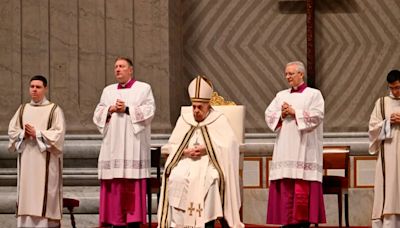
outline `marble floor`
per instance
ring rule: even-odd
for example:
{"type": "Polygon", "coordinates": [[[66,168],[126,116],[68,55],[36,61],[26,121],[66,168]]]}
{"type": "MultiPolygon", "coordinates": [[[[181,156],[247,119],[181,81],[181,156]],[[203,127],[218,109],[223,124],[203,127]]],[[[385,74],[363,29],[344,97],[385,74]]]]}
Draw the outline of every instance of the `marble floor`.
{"type": "MultiPolygon", "coordinates": [[[[76,223],[76,227],[79,228],[97,228],[98,226],[98,215],[96,214],[76,214],[75,217],[76,223]]],[[[14,215],[12,214],[0,214],[1,227],[7,228],[16,227],[16,220],[14,215]]],[[[70,218],[68,214],[64,214],[62,221],[62,226],[63,228],[67,228],[72,227],[70,222],[70,218]]],[[[267,228],[280,227],[278,226],[270,226],[258,224],[246,224],[245,227],[248,228],[267,228]]],[[[338,227],[336,226],[330,226],[322,224],[321,223],[320,227],[329,228],[338,227]]],[[[366,228],[369,226],[350,226],[353,228],[366,228]]],[[[156,228],[156,223],[152,223],[152,228],[156,228]]],[[[143,228],[148,227],[147,224],[142,226],[143,228]]]]}
{"type": "MultiPolygon", "coordinates": [[[[66,187],[64,190],[64,196],[79,199],[80,201],[80,206],[74,210],[77,227],[82,227],[87,228],[96,227],[98,223],[98,187],[66,187]]],[[[243,222],[247,224],[252,224],[265,225],[266,217],[266,208],[268,197],[268,189],[245,189],[243,202],[244,206],[243,222]]],[[[350,214],[349,218],[351,226],[366,227],[370,226],[370,217],[373,195],[372,189],[351,189],[349,196],[350,204],[349,206],[350,214]],[[360,211],[358,208],[364,208],[360,211]]],[[[1,223],[0,228],[5,227],[16,227],[14,211],[15,207],[15,187],[2,187],[0,193],[1,204],[0,207],[0,219],[1,223]]],[[[327,217],[327,223],[319,226],[325,226],[334,227],[338,225],[337,200],[335,196],[329,195],[325,195],[325,206],[327,217]]],[[[70,222],[70,216],[65,214],[62,222],[64,227],[71,227],[70,222]]],[[[152,220],[156,223],[156,208],[154,204],[152,220]]],[[[155,204],[156,198],[153,199],[155,204]]],[[[65,209],[64,213],[68,213],[65,209]]]]}
{"type": "MultiPolygon", "coordinates": [[[[79,228],[93,228],[98,227],[98,215],[96,214],[77,214],[75,215],[76,227],[79,228]]],[[[1,223],[0,227],[5,228],[9,228],[16,227],[16,219],[14,214],[0,214],[0,219],[1,223]]],[[[66,214],[64,214],[62,221],[62,226],[63,228],[72,227],[70,221],[70,216],[66,214]]]]}

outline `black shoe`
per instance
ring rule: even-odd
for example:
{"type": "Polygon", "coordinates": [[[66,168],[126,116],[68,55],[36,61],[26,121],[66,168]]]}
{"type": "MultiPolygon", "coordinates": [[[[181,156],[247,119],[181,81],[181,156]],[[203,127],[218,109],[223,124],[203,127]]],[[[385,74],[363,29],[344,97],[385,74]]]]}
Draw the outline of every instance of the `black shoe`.
{"type": "Polygon", "coordinates": [[[140,224],[142,223],[138,222],[135,222],[133,223],[128,223],[127,228],[140,228],[140,224]]]}

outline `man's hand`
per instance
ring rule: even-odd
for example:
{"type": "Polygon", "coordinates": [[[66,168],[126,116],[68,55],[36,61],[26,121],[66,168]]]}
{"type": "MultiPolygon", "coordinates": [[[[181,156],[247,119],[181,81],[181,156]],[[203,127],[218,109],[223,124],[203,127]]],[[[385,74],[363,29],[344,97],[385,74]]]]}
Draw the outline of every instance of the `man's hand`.
{"type": "Polygon", "coordinates": [[[117,107],[115,105],[111,105],[108,111],[109,114],[111,114],[117,111],[117,107]]]}
{"type": "Polygon", "coordinates": [[[400,113],[392,113],[390,118],[390,122],[393,124],[400,124],[400,113]]]}
{"type": "Polygon", "coordinates": [[[200,158],[202,156],[206,155],[206,147],[204,145],[201,145],[190,148],[184,149],[184,154],[185,156],[195,160],[200,158]]]}
{"type": "Polygon", "coordinates": [[[31,138],[36,138],[36,132],[35,128],[31,125],[29,124],[25,124],[25,132],[27,135],[28,136],[33,137],[31,138]]]}
{"type": "Polygon", "coordinates": [[[281,108],[281,113],[282,113],[281,115],[283,119],[287,117],[288,116],[293,116],[294,118],[295,114],[295,111],[288,103],[284,102],[281,108]]]}
{"type": "Polygon", "coordinates": [[[116,112],[120,113],[124,113],[125,111],[126,105],[125,107],[125,102],[119,99],[117,99],[115,107],[116,107],[116,112]]]}

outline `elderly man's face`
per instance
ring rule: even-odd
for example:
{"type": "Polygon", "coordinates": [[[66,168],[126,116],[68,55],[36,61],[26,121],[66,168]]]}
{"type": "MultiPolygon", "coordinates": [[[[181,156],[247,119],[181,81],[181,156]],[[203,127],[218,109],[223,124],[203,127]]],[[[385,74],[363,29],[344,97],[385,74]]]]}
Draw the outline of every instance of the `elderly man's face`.
{"type": "Polygon", "coordinates": [[[288,82],[291,87],[297,87],[303,83],[304,81],[303,82],[304,73],[298,71],[297,66],[298,65],[290,65],[286,67],[285,72],[285,76],[288,82]]]}
{"type": "Polygon", "coordinates": [[[206,118],[209,111],[211,107],[209,103],[201,102],[192,102],[193,113],[194,117],[197,122],[201,122],[206,118]]]}
{"type": "Polygon", "coordinates": [[[44,87],[44,85],[42,81],[40,80],[32,80],[30,83],[30,87],[29,92],[31,99],[35,102],[40,102],[44,97],[47,90],[47,87],[44,87]]]}
{"type": "Polygon", "coordinates": [[[118,83],[124,84],[127,83],[132,76],[133,71],[133,67],[129,65],[130,64],[126,61],[121,59],[115,62],[114,71],[115,76],[118,83]]]}

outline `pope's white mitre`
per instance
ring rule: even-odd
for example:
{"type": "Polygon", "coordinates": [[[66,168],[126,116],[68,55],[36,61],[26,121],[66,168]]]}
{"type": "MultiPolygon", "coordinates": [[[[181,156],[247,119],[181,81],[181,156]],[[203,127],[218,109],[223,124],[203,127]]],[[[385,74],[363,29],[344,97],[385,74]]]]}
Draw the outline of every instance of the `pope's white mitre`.
{"type": "Polygon", "coordinates": [[[188,92],[192,102],[209,102],[212,96],[213,91],[213,87],[211,81],[210,81],[206,78],[203,76],[198,76],[193,80],[191,82],[188,88],[188,92]]]}

